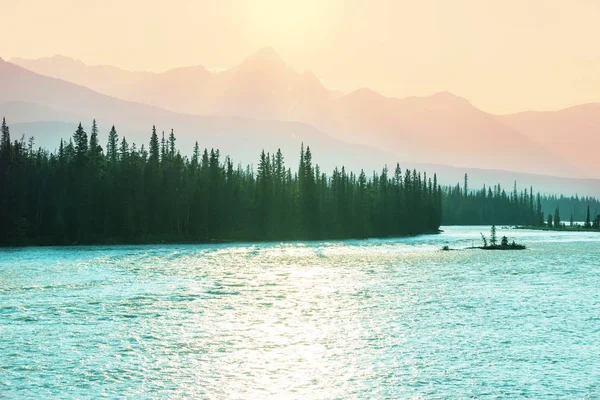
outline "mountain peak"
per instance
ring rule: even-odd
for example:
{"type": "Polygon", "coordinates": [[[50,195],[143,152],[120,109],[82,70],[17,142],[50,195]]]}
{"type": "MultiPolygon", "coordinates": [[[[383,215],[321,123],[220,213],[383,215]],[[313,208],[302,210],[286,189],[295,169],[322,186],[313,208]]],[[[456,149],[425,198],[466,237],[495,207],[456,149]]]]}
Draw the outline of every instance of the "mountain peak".
{"type": "Polygon", "coordinates": [[[249,57],[252,57],[264,59],[280,59],[279,55],[277,53],[274,49],[273,47],[269,46],[260,49],[252,55],[249,57]]]}
{"type": "Polygon", "coordinates": [[[266,47],[259,50],[255,53],[246,58],[246,59],[242,64],[247,66],[262,67],[284,66],[286,65],[276,52],[272,47],[266,47]]]}
{"type": "Polygon", "coordinates": [[[47,58],[48,60],[52,60],[64,63],[76,64],[81,65],[85,65],[82,61],[71,57],[56,54],[56,55],[47,58]]]}
{"type": "Polygon", "coordinates": [[[471,104],[468,100],[462,97],[456,95],[448,91],[440,91],[429,96],[430,99],[436,100],[444,102],[460,103],[471,104]]]}
{"type": "Polygon", "coordinates": [[[441,92],[437,92],[431,95],[431,97],[444,98],[460,99],[460,97],[448,91],[439,91],[441,92]]]}
{"type": "Polygon", "coordinates": [[[62,55],[57,55],[52,56],[48,57],[43,57],[35,59],[22,58],[16,57],[11,59],[11,62],[20,65],[26,64],[24,65],[28,66],[34,64],[41,64],[39,63],[59,65],[63,67],[75,65],[80,66],[86,66],[83,62],[77,59],[62,55]]]}
{"type": "Polygon", "coordinates": [[[371,100],[371,101],[376,100],[385,99],[385,96],[369,88],[365,87],[358,89],[348,94],[346,97],[351,98],[359,98],[371,100]]]}

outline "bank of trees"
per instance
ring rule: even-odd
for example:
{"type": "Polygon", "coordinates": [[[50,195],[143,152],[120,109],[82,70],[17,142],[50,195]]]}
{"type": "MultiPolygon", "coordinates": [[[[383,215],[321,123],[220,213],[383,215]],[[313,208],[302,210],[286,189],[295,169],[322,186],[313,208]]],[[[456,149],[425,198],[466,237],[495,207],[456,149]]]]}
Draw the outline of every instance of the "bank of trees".
{"type": "Polygon", "coordinates": [[[442,206],[443,214],[443,224],[455,225],[539,225],[544,223],[544,216],[541,203],[542,199],[539,193],[534,194],[532,189],[518,191],[515,183],[512,190],[508,192],[498,184],[491,187],[484,186],[480,189],[470,190],[468,186],[468,178],[465,174],[464,185],[449,186],[443,188],[443,202],[442,206]]]}
{"type": "Polygon", "coordinates": [[[402,171],[400,167],[371,174],[347,172],[342,166],[328,176],[313,162],[310,148],[303,146],[294,169],[289,167],[281,152],[260,154],[256,167],[237,165],[217,149],[202,149],[197,143],[190,158],[182,155],[177,148],[175,133],[160,136],[153,128],[147,147],[128,143],[125,137],[120,137],[114,127],[110,131],[105,149],[100,145],[99,133],[95,123],[88,135],[80,125],[70,141],[62,142],[55,153],[34,148],[34,141],[11,140],[9,126],[3,120],[0,156],[0,245],[41,244],[175,242],[179,241],[202,242],[229,240],[272,240],[382,237],[438,231],[441,219],[441,189],[435,176],[429,177],[416,171],[402,171]]]}
{"type": "Polygon", "coordinates": [[[554,228],[573,224],[577,222],[584,222],[583,226],[592,229],[600,228],[600,204],[596,198],[590,197],[542,195],[533,192],[533,188],[518,191],[516,181],[511,191],[507,191],[498,184],[491,187],[484,186],[480,189],[470,190],[468,184],[468,176],[465,175],[464,185],[447,186],[442,189],[442,223],[446,225],[517,225],[544,226],[554,228]]]}
{"type": "Polygon", "coordinates": [[[592,218],[600,213],[600,202],[595,197],[581,196],[566,196],[562,195],[558,196],[554,195],[542,196],[541,200],[544,213],[548,214],[556,211],[557,207],[560,210],[560,215],[565,222],[569,225],[571,217],[576,222],[583,222],[587,219],[588,207],[592,218]]]}

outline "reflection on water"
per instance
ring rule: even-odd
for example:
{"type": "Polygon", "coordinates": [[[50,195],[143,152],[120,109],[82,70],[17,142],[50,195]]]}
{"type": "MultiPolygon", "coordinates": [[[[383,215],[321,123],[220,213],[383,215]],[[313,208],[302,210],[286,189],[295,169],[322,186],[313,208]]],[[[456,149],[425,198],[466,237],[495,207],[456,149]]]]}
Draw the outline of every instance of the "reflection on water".
{"type": "Polygon", "coordinates": [[[444,227],[444,234],[401,239],[291,243],[0,249],[0,398],[101,397],[208,398],[469,398],[474,397],[597,398],[600,391],[600,234],[569,233],[498,230],[501,234],[531,247],[521,252],[438,251],[444,244],[456,248],[479,244],[479,232],[488,233],[488,227],[444,227]]]}

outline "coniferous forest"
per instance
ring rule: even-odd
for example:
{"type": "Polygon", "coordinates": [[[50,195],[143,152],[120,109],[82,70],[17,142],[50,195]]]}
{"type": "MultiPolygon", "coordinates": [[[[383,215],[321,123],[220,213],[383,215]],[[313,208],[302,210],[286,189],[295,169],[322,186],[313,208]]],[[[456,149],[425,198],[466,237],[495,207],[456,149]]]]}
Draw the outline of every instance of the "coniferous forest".
{"type": "Polygon", "coordinates": [[[392,173],[386,168],[370,176],[348,172],[342,167],[327,175],[313,162],[310,148],[302,146],[292,169],[278,150],[275,154],[260,153],[256,167],[236,165],[229,157],[223,157],[218,149],[202,150],[197,143],[191,157],[183,156],[177,148],[174,132],[160,138],[154,127],[147,147],[130,144],[112,127],[104,150],[99,140],[99,134],[95,121],[89,134],[80,125],[70,141],[62,141],[56,153],[34,148],[34,139],[11,141],[9,126],[3,120],[0,154],[0,245],[183,242],[201,242],[239,240],[280,240],[381,237],[437,232],[441,221],[441,189],[436,178],[397,167],[392,173]]]}
{"type": "Polygon", "coordinates": [[[595,230],[599,217],[600,204],[596,198],[589,197],[544,195],[534,193],[531,187],[527,190],[518,190],[516,182],[509,193],[498,184],[491,187],[486,187],[476,190],[470,190],[468,183],[468,176],[465,175],[464,185],[459,184],[442,188],[442,225],[509,225],[548,226],[548,215],[554,221],[559,220],[558,225],[552,222],[549,227],[560,226],[561,221],[566,224],[571,224],[575,221],[584,222],[595,230]]]}

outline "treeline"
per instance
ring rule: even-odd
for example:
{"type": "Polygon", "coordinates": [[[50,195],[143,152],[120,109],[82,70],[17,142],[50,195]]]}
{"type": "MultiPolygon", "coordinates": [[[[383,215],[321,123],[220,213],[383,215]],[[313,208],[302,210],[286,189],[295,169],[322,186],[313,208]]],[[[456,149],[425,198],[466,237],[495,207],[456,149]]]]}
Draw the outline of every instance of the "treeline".
{"type": "Polygon", "coordinates": [[[595,197],[563,196],[565,195],[557,196],[554,195],[550,196],[542,196],[542,208],[545,214],[554,213],[557,207],[559,209],[563,219],[568,223],[571,218],[577,222],[584,222],[587,217],[589,207],[591,215],[595,216],[600,213],[600,202],[595,197]]]}
{"type": "Polygon", "coordinates": [[[465,174],[464,185],[449,186],[443,188],[442,204],[443,216],[442,223],[446,225],[537,225],[543,224],[544,218],[541,202],[541,197],[539,193],[533,195],[533,189],[518,191],[515,184],[512,191],[507,193],[499,184],[492,187],[484,187],[476,190],[470,190],[468,186],[468,178],[465,174]]]}
{"type": "Polygon", "coordinates": [[[278,240],[381,237],[437,232],[441,219],[441,190],[436,178],[397,167],[392,173],[386,168],[372,175],[348,173],[343,167],[326,176],[313,162],[310,147],[302,147],[297,168],[293,171],[286,165],[280,150],[275,154],[261,152],[256,171],[250,166],[235,165],[229,157],[222,157],[219,149],[201,151],[197,142],[190,157],[182,156],[177,148],[174,132],[160,140],[154,127],[147,147],[130,144],[112,128],[104,151],[99,141],[99,134],[95,120],[89,136],[80,125],[69,142],[61,141],[57,152],[34,148],[34,139],[11,141],[9,128],[3,120],[0,153],[0,245],[172,242],[202,242],[236,240],[278,240]]]}
{"type": "Polygon", "coordinates": [[[465,173],[464,185],[458,184],[442,188],[442,224],[447,225],[520,225],[558,227],[576,222],[585,222],[584,226],[595,230],[600,220],[598,214],[599,204],[597,199],[590,197],[580,197],[550,196],[534,193],[531,187],[527,190],[518,190],[516,181],[512,189],[508,192],[498,184],[491,187],[484,186],[480,189],[470,190],[468,183],[468,177],[465,173]]]}
{"type": "Polygon", "coordinates": [[[600,214],[597,213],[593,214],[591,213],[589,204],[586,209],[585,218],[583,221],[575,221],[572,213],[568,222],[565,222],[561,216],[561,212],[558,206],[555,208],[554,213],[550,212],[547,215],[547,221],[545,226],[548,228],[559,229],[568,227],[575,228],[579,230],[584,229],[589,229],[596,230],[600,229],[600,214]],[[593,219],[592,215],[594,215],[593,219]]]}

